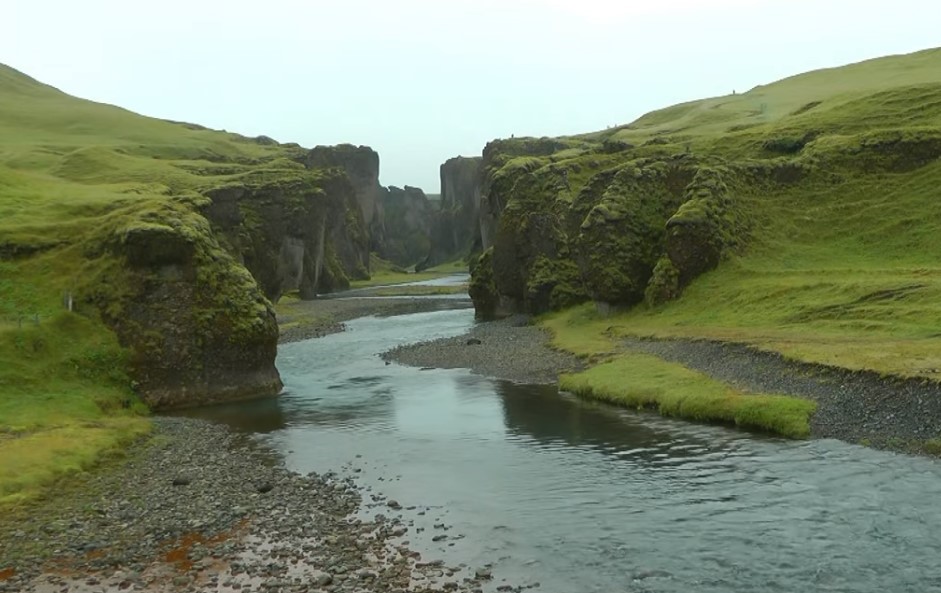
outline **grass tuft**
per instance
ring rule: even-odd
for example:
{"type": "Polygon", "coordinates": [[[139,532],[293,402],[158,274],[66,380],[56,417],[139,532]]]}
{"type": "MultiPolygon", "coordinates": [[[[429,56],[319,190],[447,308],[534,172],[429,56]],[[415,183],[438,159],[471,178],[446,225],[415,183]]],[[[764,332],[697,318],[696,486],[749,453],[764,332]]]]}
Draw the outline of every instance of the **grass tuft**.
{"type": "Polygon", "coordinates": [[[560,388],[580,396],[630,408],[655,409],[662,415],[699,421],[718,422],[770,432],[790,438],[801,439],[810,435],[809,418],[816,408],[815,402],[785,396],[773,395],[745,394],[705,375],[649,355],[632,353],[619,355],[615,360],[600,364],[580,373],[563,375],[560,379],[560,388]]]}

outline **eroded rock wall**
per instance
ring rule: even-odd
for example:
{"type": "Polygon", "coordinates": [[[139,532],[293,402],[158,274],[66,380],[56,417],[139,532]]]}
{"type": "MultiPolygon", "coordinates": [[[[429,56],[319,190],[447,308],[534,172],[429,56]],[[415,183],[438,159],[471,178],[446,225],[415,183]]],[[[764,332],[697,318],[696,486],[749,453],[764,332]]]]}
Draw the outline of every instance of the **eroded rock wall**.
{"type": "Polygon", "coordinates": [[[360,258],[367,262],[368,273],[368,250],[380,252],[385,241],[385,220],[382,197],[385,189],[379,184],[380,158],[377,152],[366,146],[354,146],[347,143],[335,146],[317,146],[306,155],[305,164],[309,169],[321,169],[338,168],[343,170],[351,182],[359,209],[368,237],[365,254],[360,254],[360,258]]]}
{"type": "Polygon", "coordinates": [[[248,177],[244,181],[205,191],[211,202],[204,211],[223,238],[223,244],[252,274],[267,297],[275,302],[287,291],[298,290],[302,298],[312,298],[318,294],[348,287],[350,279],[367,278],[368,254],[366,231],[359,213],[354,189],[345,174],[336,169],[280,176],[277,180],[248,177]]]}
{"type": "Polygon", "coordinates": [[[218,243],[208,220],[197,211],[205,202],[170,201],[158,208],[141,211],[104,224],[97,239],[85,248],[96,271],[79,290],[86,302],[96,305],[103,320],[115,331],[122,345],[130,351],[130,373],[138,393],[152,409],[158,410],[277,395],[282,386],[275,362],[279,329],[271,305],[249,272],[218,243]]]}
{"type": "Polygon", "coordinates": [[[485,150],[482,170],[481,229],[484,254],[476,263],[470,291],[479,315],[487,318],[515,312],[542,313],[593,299],[604,310],[634,305],[647,299],[652,305],[677,296],[693,279],[716,266],[724,253],[738,244],[746,229],[735,215],[736,173],[716,159],[705,162],[684,153],[652,157],[632,155],[627,147],[616,156],[606,147],[542,139],[491,142],[485,150]]]}
{"type": "Polygon", "coordinates": [[[402,188],[390,186],[383,191],[382,199],[386,229],[385,240],[379,252],[381,257],[401,266],[412,266],[427,256],[431,247],[430,238],[433,218],[437,210],[420,188],[409,186],[402,188]]]}
{"type": "Polygon", "coordinates": [[[440,166],[441,193],[440,208],[435,215],[431,226],[430,249],[426,258],[418,268],[427,268],[460,257],[465,257],[475,250],[479,251],[481,243],[480,236],[481,182],[480,166],[482,161],[480,157],[454,157],[440,166]]]}
{"type": "Polygon", "coordinates": [[[319,171],[298,170],[258,171],[203,191],[201,196],[170,198],[158,206],[144,207],[103,225],[86,250],[97,273],[78,292],[99,309],[102,319],[115,331],[122,345],[130,351],[130,373],[143,400],[156,410],[278,395],[282,385],[275,364],[279,331],[271,303],[287,291],[298,290],[303,299],[349,286],[349,277],[364,277],[368,241],[352,184],[343,171],[333,168],[319,171]]]}

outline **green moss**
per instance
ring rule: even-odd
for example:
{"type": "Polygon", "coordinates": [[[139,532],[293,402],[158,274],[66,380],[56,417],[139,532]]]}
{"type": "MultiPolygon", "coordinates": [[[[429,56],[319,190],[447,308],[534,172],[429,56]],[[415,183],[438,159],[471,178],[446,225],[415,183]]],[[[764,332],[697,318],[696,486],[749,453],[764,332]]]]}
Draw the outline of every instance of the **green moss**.
{"type": "Polygon", "coordinates": [[[594,202],[581,224],[575,246],[581,275],[592,299],[613,304],[634,304],[643,299],[644,291],[662,251],[662,240],[668,212],[673,209],[678,201],[670,182],[673,172],[665,163],[628,163],[612,176],[605,174],[604,179],[612,179],[598,198],[583,190],[579,195],[577,207],[584,211],[588,208],[582,204],[594,202]]]}
{"type": "Polygon", "coordinates": [[[540,254],[536,259],[529,273],[527,283],[527,298],[530,310],[537,313],[562,309],[576,305],[587,300],[589,296],[582,284],[577,265],[569,259],[550,259],[540,254]]]}
{"type": "Polygon", "coordinates": [[[672,260],[668,256],[663,256],[658,261],[654,269],[653,274],[645,290],[645,302],[650,306],[656,306],[672,300],[678,297],[680,292],[680,275],[679,271],[673,264],[672,260]]]}
{"type": "Polygon", "coordinates": [[[473,270],[468,290],[470,296],[474,303],[477,316],[486,319],[492,318],[496,315],[499,305],[499,298],[493,277],[493,265],[492,261],[493,251],[492,247],[484,251],[478,259],[473,270]]]}
{"type": "Polygon", "coordinates": [[[806,438],[810,435],[809,418],[816,408],[814,402],[785,396],[744,394],[725,384],[676,364],[643,354],[627,354],[578,374],[563,375],[560,379],[560,388],[581,396],[633,408],[654,408],[663,415],[701,421],[718,422],[767,431],[791,438],[806,438]]]}

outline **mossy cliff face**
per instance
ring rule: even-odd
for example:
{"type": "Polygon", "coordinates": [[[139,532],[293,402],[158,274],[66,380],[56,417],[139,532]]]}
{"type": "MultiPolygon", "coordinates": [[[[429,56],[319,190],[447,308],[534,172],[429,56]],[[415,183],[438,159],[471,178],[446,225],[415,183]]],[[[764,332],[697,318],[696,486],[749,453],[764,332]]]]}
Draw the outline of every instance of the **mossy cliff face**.
{"type": "Polygon", "coordinates": [[[424,259],[429,252],[432,221],[436,210],[420,188],[408,186],[401,188],[390,186],[382,192],[382,202],[386,225],[385,240],[379,253],[380,257],[402,266],[411,266],[424,259]]]}
{"type": "Polygon", "coordinates": [[[440,166],[441,194],[440,210],[435,213],[431,226],[430,247],[419,269],[431,267],[458,257],[465,257],[473,251],[480,251],[481,245],[479,224],[481,201],[481,157],[454,157],[440,166]]]}
{"type": "Polygon", "coordinates": [[[610,146],[575,140],[523,139],[490,143],[485,151],[481,226],[489,256],[481,260],[473,274],[488,279],[479,286],[493,286],[493,296],[478,289],[478,312],[482,317],[520,311],[536,313],[560,309],[591,299],[605,308],[631,306],[648,298],[652,304],[678,295],[686,283],[717,265],[723,253],[740,243],[739,235],[745,231],[732,214],[735,202],[724,179],[731,174],[720,165],[707,165],[687,154],[643,156],[626,146],[613,150],[610,146]]]}
{"type": "Polygon", "coordinates": [[[337,168],[342,170],[350,180],[368,237],[366,251],[357,255],[368,274],[369,250],[380,252],[384,244],[386,231],[382,197],[384,190],[379,183],[380,162],[378,153],[366,146],[354,146],[347,143],[335,146],[317,146],[308,153],[304,159],[305,165],[311,169],[322,169],[337,168]]]}
{"type": "Polygon", "coordinates": [[[130,351],[130,370],[137,392],[153,410],[278,395],[282,385],[275,365],[278,331],[274,313],[251,274],[218,243],[208,220],[197,212],[208,204],[202,199],[171,200],[108,221],[85,247],[89,274],[77,291],[84,303],[96,306],[103,321],[115,331],[121,344],[130,351]]]}
{"type": "MultiPolygon", "coordinates": [[[[278,394],[281,384],[275,364],[278,329],[270,303],[285,291],[297,289],[304,298],[348,286],[349,279],[367,277],[369,239],[361,207],[376,197],[368,193],[377,188],[378,158],[370,149],[345,146],[309,151],[297,145],[209,130],[200,126],[146,118],[115,107],[76,99],[0,64],[0,198],[0,332],[17,331],[17,319],[29,313],[43,331],[45,320],[82,315],[104,335],[109,327],[128,354],[129,368],[115,369],[115,375],[130,375],[144,401],[159,409],[278,394]]],[[[2,369],[0,381],[10,380],[9,369],[2,369]]],[[[378,213],[365,209],[374,222],[378,213]]]]}
{"type": "Polygon", "coordinates": [[[324,171],[283,173],[272,179],[269,175],[251,174],[240,181],[204,191],[211,203],[203,210],[221,236],[223,244],[252,274],[268,299],[276,302],[285,291],[298,290],[302,298],[312,298],[318,294],[348,287],[350,278],[361,278],[368,275],[361,255],[366,251],[367,238],[352,186],[342,171],[332,169],[324,171]]]}

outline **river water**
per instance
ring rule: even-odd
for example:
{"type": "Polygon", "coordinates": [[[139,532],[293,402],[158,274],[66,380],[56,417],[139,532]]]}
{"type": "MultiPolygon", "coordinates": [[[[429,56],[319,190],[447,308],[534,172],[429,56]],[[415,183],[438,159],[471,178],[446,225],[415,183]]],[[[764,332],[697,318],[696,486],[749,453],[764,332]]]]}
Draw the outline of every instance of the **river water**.
{"type": "MultiPolygon", "coordinates": [[[[474,324],[472,310],[353,320],[343,334],[281,346],[278,363],[287,390],[278,400],[212,408],[200,412],[254,434],[283,453],[288,466],[301,472],[338,470],[354,477],[367,491],[399,501],[415,524],[407,537],[423,556],[476,567],[493,562],[494,588],[505,580],[514,584],[540,584],[538,591],[566,593],[633,591],[666,592],[753,592],[760,591],[941,592],[941,463],[832,441],[793,442],[583,402],[544,386],[519,386],[474,375],[462,370],[423,370],[384,363],[377,355],[399,344],[459,334],[474,324]]],[[[366,508],[365,514],[395,514],[381,500],[366,508]]]]}

